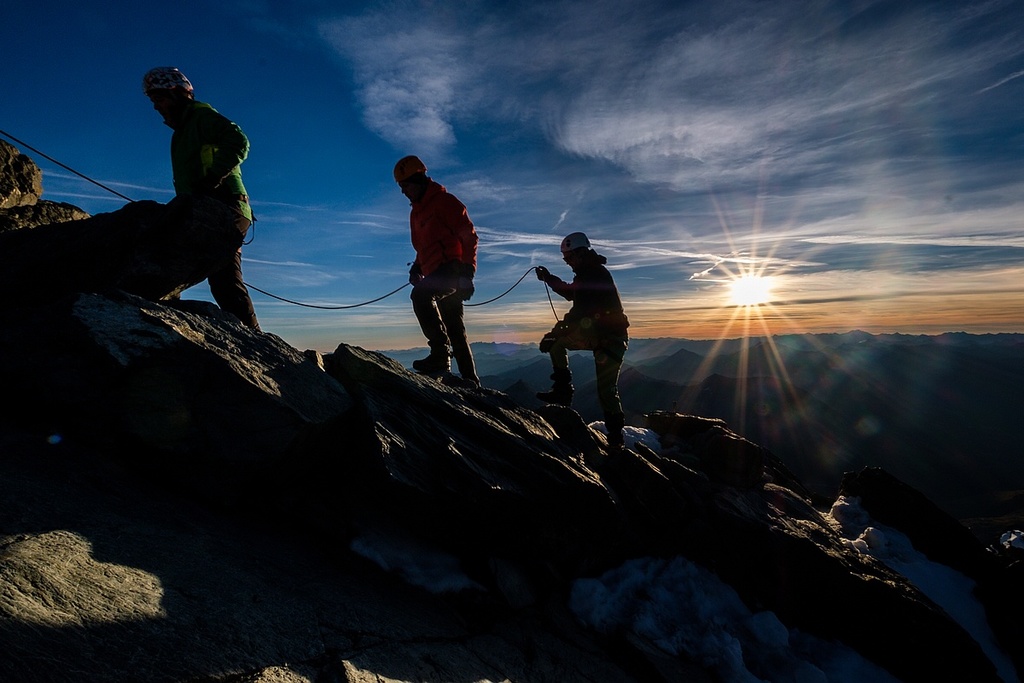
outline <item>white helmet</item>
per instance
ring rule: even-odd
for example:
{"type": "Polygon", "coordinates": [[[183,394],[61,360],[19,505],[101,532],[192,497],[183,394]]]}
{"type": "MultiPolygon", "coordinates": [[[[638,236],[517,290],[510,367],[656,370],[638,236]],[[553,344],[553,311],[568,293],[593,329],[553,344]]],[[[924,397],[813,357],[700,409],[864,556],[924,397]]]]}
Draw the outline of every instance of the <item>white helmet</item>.
{"type": "Polygon", "coordinates": [[[585,234],[581,232],[575,232],[566,236],[561,243],[561,252],[565,253],[573,251],[577,249],[586,248],[590,249],[591,245],[589,240],[585,234]]]}
{"type": "Polygon", "coordinates": [[[143,78],[143,90],[146,95],[153,90],[167,90],[175,88],[180,88],[189,93],[193,93],[193,87],[189,80],[175,67],[156,67],[147,72],[143,78]]]}

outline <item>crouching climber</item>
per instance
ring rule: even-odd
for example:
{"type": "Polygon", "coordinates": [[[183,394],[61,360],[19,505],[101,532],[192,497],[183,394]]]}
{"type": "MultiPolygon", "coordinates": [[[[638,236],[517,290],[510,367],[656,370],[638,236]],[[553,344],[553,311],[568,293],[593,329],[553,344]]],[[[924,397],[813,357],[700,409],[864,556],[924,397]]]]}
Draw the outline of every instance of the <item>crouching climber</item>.
{"type": "Polygon", "coordinates": [[[623,446],[624,415],[618,391],[618,378],[628,342],[628,319],[624,313],[618,291],[611,275],[605,266],[607,259],[593,250],[587,236],[581,232],[573,232],[561,241],[562,258],[574,273],[572,282],[568,283],[553,275],[543,265],[536,268],[537,277],[559,295],[573,302],[571,309],[540,342],[540,350],[551,355],[553,387],[548,391],[537,393],[537,397],[545,402],[570,406],[574,392],[568,358],[568,350],[592,350],[595,362],[598,397],[604,415],[610,447],[619,448],[623,446]]]}

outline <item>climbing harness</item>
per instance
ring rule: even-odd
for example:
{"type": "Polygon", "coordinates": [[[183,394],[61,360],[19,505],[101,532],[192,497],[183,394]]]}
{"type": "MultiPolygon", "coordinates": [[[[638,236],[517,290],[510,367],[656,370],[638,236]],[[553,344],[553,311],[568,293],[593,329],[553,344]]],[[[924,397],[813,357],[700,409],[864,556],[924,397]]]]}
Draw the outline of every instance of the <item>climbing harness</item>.
{"type": "MultiPolygon", "coordinates": [[[[310,308],[326,310],[343,310],[356,308],[378,302],[402,290],[411,283],[406,283],[394,290],[377,298],[356,304],[344,305],[319,305],[299,302],[275,295],[244,281],[246,287],[277,300],[294,305],[310,308]]],[[[32,146],[0,129],[0,134],[21,146],[28,149],[55,164],[133,204],[134,200],[64,164],[32,146]]],[[[467,307],[474,307],[487,305],[502,298],[508,294],[524,280],[529,273],[535,271],[537,267],[531,267],[511,287],[501,294],[491,299],[482,302],[463,304],[467,307]]],[[[545,281],[545,288],[548,300],[556,320],[559,318],[552,302],[549,288],[545,281]]],[[[247,244],[253,240],[251,236],[248,242],[243,243],[247,244]]]]}

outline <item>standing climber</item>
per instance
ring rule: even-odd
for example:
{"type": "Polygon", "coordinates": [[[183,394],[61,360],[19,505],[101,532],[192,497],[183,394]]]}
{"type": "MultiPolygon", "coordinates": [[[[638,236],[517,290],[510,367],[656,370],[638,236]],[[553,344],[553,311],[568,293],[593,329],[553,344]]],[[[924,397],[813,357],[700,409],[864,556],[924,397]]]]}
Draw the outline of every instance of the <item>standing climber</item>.
{"type": "Polygon", "coordinates": [[[413,362],[413,369],[422,373],[441,373],[450,371],[450,357],[454,356],[462,379],[473,385],[479,385],[473,357],[467,337],[464,322],[464,304],[474,293],[473,279],[475,275],[478,237],[464,205],[443,186],[426,175],[427,168],[417,156],[406,156],[398,161],[394,168],[394,179],[411,203],[410,222],[411,240],[416,253],[408,278],[413,287],[411,298],[414,312],[429,346],[429,356],[413,362]]]}
{"type": "Polygon", "coordinates": [[[540,342],[540,351],[550,354],[553,368],[551,390],[537,393],[537,397],[546,402],[570,406],[574,392],[568,359],[568,350],[592,350],[595,362],[598,397],[604,416],[610,446],[616,449],[623,448],[624,415],[618,392],[618,378],[628,342],[628,320],[624,313],[618,291],[611,275],[605,266],[607,259],[593,250],[587,236],[581,232],[573,232],[561,241],[562,257],[574,272],[573,282],[567,283],[553,275],[543,265],[536,268],[537,277],[562,297],[573,302],[571,309],[540,342]]]}
{"type": "MultiPolygon", "coordinates": [[[[240,164],[246,159],[249,149],[248,139],[237,125],[206,104],[195,100],[193,85],[176,67],[157,67],[147,72],[143,78],[143,90],[173,132],[171,140],[171,161],[176,195],[201,194],[215,198],[232,208],[236,214],[235,225],[240,234],[240,246],[253,220],[253,215],[241,177],[240,164]]],[[[213,298],[222,309],[236,316],[243,324],[256,330],[260,329],[250,296],[242,277],[241,264],[241,245],[231,261],[207,277],[213,298]]]]}

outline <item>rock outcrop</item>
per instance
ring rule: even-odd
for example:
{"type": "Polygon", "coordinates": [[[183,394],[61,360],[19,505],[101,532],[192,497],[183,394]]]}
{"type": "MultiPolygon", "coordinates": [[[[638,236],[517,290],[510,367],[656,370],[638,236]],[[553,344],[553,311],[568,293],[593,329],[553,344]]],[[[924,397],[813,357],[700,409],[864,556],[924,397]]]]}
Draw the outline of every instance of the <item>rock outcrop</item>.
{"type": "MultiPolygon", "coordinates": [[[[4,265],[28,279],[34,266],[42,294],[27,300],[11,295],[18,279],[5,272],[0,292],[0,382],[15,399],[0,423],[0,679],[24,681],[328,681],[666,681],[715,679],[690,659],[629,635],[597,632],[577,620],[566,603],[571,584],[639,558],[685,557],[726,581],[752,610],[771,610],[785,626],[849,647],[902,680],[998,680],[994,666],[967,632],[903,577],[849,547],[780,461],[717,421],[668,413],[651,416],[666,446],[610,454],[604,437],[567,408],[526,409],[501,392],[453,387],[412,373],[383,355],[342,343],[326,357],[292,348],[275,335],[251,331],[213,305],[175,301],[170,294],[202,275],[231,246],[219,238],[224,223],[216,208],[184,199],[164,205],[135,204],[85,221],[18,231],[0,245],[4,265]],[[460,583],[429,592],[428,581],[372,556],[382,542],[400,547],[407,557],[448,559],[460,583]],[[94,237],[75,241],[80,259],[108,259],[102,273],[88,267],[48,288],[43,281],[54,261],[38,257],[79,229],[94,237]],[[113,248],[106,234],[133,235],[130,248],[113,248]]],[[[973,546],[970,566],[992,573],[992,558],[973,546]]]]}
{"type": "Polygon", "coordinates": [[[57,203],[41,199],[42,191],[42,173],[33,160],[22,153],[12,145],[0,138],[0,233],[47,224],[87,218],[89,214],[67,203],[57,203]]]}

